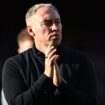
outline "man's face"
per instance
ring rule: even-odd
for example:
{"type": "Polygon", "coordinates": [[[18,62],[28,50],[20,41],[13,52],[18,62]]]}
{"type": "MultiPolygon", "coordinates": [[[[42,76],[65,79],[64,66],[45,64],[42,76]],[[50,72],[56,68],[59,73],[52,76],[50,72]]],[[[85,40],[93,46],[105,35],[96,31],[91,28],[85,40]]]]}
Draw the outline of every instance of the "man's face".
{"type": "Polygon", "coordinates": [[[43,8],[39,8],[35,14],[32,19],[33,19],[32,22],[32,30],[35,35],[34,37],[35,39],[35,43],[40,45],[43,46],[48,46],[50,44],[56,46],[60,44],[61,43],[62,35],[62,26],[59,14],[54,9],[50,8],[50,9],[46,7],[41,7],[43,8]]]}

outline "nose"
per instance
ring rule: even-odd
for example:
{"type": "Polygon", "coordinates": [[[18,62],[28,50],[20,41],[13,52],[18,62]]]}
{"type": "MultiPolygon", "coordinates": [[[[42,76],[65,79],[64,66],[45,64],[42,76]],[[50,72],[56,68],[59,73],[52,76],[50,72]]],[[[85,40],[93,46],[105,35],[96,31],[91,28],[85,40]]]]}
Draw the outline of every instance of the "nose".
{"type": "Polygon", "coordinates": [[[55,23],[53,23],[51,27],[53,31],[54,30],[58,30],[58,25],[55,23]]]}

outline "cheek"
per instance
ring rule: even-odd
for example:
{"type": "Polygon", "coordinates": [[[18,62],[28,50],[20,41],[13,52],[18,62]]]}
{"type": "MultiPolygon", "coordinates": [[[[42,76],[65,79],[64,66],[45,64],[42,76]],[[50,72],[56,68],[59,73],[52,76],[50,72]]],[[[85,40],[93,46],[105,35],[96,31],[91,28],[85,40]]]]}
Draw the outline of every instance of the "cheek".
{"type": "Polygon", "coordinates": [[[47,31],[47,30],[41,27],[36,27],[35,32],[35,34],[40,35],[42,35],[46,33],[47,31]]]}
{"type": "Polygon", "coordinates": [[[60,25],[60,31],[62,31],[62,25],[60,25]]]}
{"type": "Polygon", "coordinates": [[[41,30],[39,32],[41,39],[46,40],[47,40],[49,35],[48,36],[49,32],[49,31],[45,29],[41,30]]]}
{"type": "Polygon", "coordinates": [[[49,30],[47,28],[43,28],[38,26],[35,28],[34,29],[35,37],[39,40],[45,41],[43,40],[47,41],[48,39],[49,30]]]}

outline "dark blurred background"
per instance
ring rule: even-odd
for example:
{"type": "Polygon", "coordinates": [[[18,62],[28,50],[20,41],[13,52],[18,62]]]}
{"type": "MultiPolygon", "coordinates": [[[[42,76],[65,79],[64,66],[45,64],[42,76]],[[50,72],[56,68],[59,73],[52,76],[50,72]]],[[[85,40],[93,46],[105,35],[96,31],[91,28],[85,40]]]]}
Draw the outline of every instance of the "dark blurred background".
{"type": "Polygon", "coordinates": [[[51,0],[53,1],[49,0],[1,0],[0,7],[1,8],[0,15],[1,19],[0,24],[1,28],[0,29],[1,32],[0,37],[0,65],[2,66],[5,60],[6,59],[11,56],[15,55],[17,52],[17,48],[16,37],[20,30],[25,27],[25,17],[24,17],[27,10],[30,6],[36,4],[34,3],[47,2],[45,3],[49,2],[55,5],[58,9],[60,13],[62,19],[63,29],[63,41],[65,45],[69,46],[78,50],[83,51],[88,54],[91,58],[94,64],[96,69],[96,73],[98,81],[98,105],[105,105],[105,10],[104,1],[88,0],[89,1],[83,0],[73,0],[69,1],[61,0],[51,0]]]}

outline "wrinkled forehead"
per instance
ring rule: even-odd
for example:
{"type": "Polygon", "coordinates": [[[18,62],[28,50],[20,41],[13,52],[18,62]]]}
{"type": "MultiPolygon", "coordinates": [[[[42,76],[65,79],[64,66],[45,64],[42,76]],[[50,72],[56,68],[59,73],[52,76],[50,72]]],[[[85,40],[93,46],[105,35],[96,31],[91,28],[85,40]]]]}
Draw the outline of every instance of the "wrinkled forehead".
{"type": "Polygon", "coordinates": [[[36,11],[35,16],[41,18],[49,18],[60,19],[60,15],[59,15],[58,11],[55,10],[55,9],[48,7],[50,8],[46,7],[42,7],[40,8],[36,11]]]}

